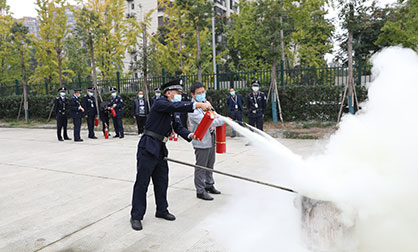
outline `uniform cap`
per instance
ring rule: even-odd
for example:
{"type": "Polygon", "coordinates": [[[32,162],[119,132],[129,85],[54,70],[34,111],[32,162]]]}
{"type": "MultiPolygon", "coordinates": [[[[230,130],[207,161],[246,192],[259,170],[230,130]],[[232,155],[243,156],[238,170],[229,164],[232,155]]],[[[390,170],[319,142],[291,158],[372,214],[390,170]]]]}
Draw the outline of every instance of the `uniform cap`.
{"type": "Polygon", "coordinates": [[[258,80],[254,80],[251,84],[253,86],[259,86],[260,84],[258,80]]]}
{"type": "Polygon", "coordinates": [[[114,92],[117,92],[117,88],[116,87],[113,87],[109,90],[113,93],[114,92]]]}
{"type": "Polygon", "coordinates": [[[161,89],[160,88],[156,88],[155,87],[154,92],[161,92],[161,89]]]}
{"type": "Polygon", "coordinates": [[[78,88],[74,89],[74,92],[81,92],[83,90],[81,88],[78,88]]]}
{"type": "Polygon", "coordinates": [[[94,87],[89,87],[88,86],[87,91],[89,91],[93,92],[94,91],[94,87]]]}
{"type": "Polygon", "coordinates": [[[60,88],[59,87],[58,92],[65,92],[67,89],[64,87],[60,88]]]}
{"type": "Polygon", "coordinates": [[[182,89],[183,81],[180,79],[175,79],[163,85],[161,88],[165,94],[166,91],[172,90],[176,90],[182,92],[183,92],[183,87],[182,89]]]}

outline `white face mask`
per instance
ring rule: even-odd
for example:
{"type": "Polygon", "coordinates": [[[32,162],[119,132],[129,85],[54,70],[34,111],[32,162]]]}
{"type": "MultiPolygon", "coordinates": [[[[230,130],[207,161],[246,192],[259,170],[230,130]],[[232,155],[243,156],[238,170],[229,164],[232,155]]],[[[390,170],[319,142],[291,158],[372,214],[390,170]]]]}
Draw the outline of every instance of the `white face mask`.
{"type": "Polygon", "coordinates": [[[259,90],[259,87],[252,87],[252,89],[255,93],[256,92],[259,90]]]}
{"type": "Polygon", "coordinates": [[[138,95],[139,98],[143,98],[143,95],[138,95]]]}
{"type": "Polygon", "coordinates": [[[65,92],[61,92],[60,95],[62,97],[63,97],[67,94],[65,92]]]}
{"type": "Polygon", "coordinates": [[[161,95],[161,93],[155,93],[156,97],[160,97],[161,95]]]}
{"type": "Polygon", "coordinates": [[[116,93],[113,93],[111,94],[114,99],[116,97],[116,93]]]}
{"type": "Polygon", "coordinates": [[[170,101],[175,102],[180,102],[182,99],[182,95],[179,94],[175,94],[172,100],[170,101]]]}

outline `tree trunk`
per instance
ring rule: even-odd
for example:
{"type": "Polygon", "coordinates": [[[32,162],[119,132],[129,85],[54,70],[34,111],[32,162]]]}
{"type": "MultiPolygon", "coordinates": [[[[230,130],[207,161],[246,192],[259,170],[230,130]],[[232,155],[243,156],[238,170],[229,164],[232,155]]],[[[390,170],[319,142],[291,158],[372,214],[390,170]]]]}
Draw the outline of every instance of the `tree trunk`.
{"type": "Polygon", "coordinates": [[[202,82],[202,78],[201,61],[201,55],[200,38],[200,28],[198,25],[196,28],[197,50],[197,58],[196,56],[197,62],[197,67],[198,73],[197,80],[198,82],[202,82]]]}
{"type": "Polygon", "coordinates": [[[181,38],[182,34],[183,33],[179,32],[179,47],[178,51],[180,59],[180,67],[183,72],[183,64],[182,49],[182,40],[181,38]]]}
{"type": "Polygon", "coordinates": [[[99,116],[99,112],[98,95],[100,98],[101,103],[103,100],[99,93],[97,82],[97,77],[95,60],[94,49],[93,41],[91,38],[89,42],[90,54],[92,69],[93,80],[94,92],[94,96],[96,101],[96,105],[97,113],[99,116]]]}
{"type": "MultiPolygon", "coordinates": [[[[348,28],[348,56],[348,84],[347,82],[348,88],[348,93],[347,91],[348,98],[349,112],[353,114],[354,114],[353,89],[354,84],[353,81],[353,59],[352,55],[353,37],[353,33],[351,25],[349,25],[348,28]]],[[[351,3],[350,8],[350,22],[349,20],[350,24],[354,18],[354,13],[353,6],[351,3]]]]}
{"type": "Polygon", "coordinates": [[[27,85],[26,83],[25,68],[24,49],[23,46],[20,51],[21,65],[22,76],[23,90],[24,102],[25,120],[28,121],[29,117],[28,104],[27,85]]]}
{"type": "Polygon", "coordinates": [[[57,50],[57,60],[58,64],[59,76],[59,80],[60,88],[64,87],[63,86],[62,77],[62,64],[61,51],[59,50],[57,50]]]}
{"type": "Polygon", "coordinates": [[[148,66],[147,65],[148,61],[147,46],[147,28],[145,23],[142,24],[143,28],[143,39],[142,37],[143,43],[143,70],[144,86],[145,96],[147,99],[148,106],[150,109],[150,103],[148,87],[147,76],[147,70],[148,66]]]}
{"type": "Polygon", "coordinates": [[[283,26],[282,28],[283,22],[282,16],[280,16],[280,25],[281,29],[280,31],[281,47],[281,59],[283,62],[284,64],[285,60],[285,56],[284,41],[283,26]]]}

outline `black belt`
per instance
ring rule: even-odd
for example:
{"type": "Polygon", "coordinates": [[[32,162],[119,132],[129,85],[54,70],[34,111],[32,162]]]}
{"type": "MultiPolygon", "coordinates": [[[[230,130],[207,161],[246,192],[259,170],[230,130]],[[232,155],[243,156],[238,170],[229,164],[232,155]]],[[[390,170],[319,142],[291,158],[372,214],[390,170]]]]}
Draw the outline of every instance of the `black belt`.
{"type": "Polygon", "coordinates": [[[164,143],[166,143],[168,140],[168,138],[164,136],[158,134],[154,132],[148,130],[144,130],[144,135],[147,135],[151,137],[164,143]]]}

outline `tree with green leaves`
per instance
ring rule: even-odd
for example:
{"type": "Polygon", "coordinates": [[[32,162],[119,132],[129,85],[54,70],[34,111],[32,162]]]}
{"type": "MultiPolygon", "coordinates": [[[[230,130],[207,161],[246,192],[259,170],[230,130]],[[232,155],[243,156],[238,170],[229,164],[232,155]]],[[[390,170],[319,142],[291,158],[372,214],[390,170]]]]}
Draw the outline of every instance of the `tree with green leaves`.
{"type": "Polygon", "coordinates": [[[76,35],[72,34],[66,38],[64,45],[65,56],[68,63],[68,69],[74,73],[74,76],[81,76],[85,77],[91,74],[92,70],[88,48],[76,35]]]}
{"type": "Polygon", "coordinates": [[[294,48],[288,47],[289,60],[290,66],[298,65],[302,67],[321,67],[327,64],[325,63],[324,55],[332,52],[332,35],[334,28],[330,21],[325,18],[327,12],[324,7],[327,1],[325,0],[304,0],[295,2],[288,6],[288,14],[292,23],[292,31],[290,35],[290,43],[294,48]]]}
{"type": "Polygon", "coordinates": [[[383,46],[388,46],[401,45],[406,48],[410,48],[418,52],[418,0],[401,0],[394,10],[388,21],[383,26],[376,42],[375,41],[376,45],[383,46]]]}
{"type": "Polygon", "coordinates": [[[202,67],[201,48],[202,50],[201,41],[201,33],[208,29],[210,26],[210,22],[211,18],[214,14],[213,7],[213,1],[209,0],[176,0],[177,4],[184,13],[185,22],[189,22],[195,30],[196,36],[196,58],[197,76],[197,80],[202,83],[202,67]]]}
{"type": "Polygon", "coordinates": [[[40,26],[40,38],[36,39],[34,45],[36,52],[35,57],[38,63],[35,73],[32,77],[30,81],[38,81],[46,78],[50,81],[58,79],[60,87],[62,87],[64,79],[68,81],[72,80],[67,75],[72,75],[72,71],[67,69],[64,54],[64,43],[66,38],[70,31],[67,22],[66,10],[70,9],[70,7],[65,0],[36,0],[37,9],[40,26]]]}
{"type": "Polygon", "coordinates": [[[24,108],[25,114],[25,120],[28,121],[29,117],[28,103],[27,84],[26,79],[27,81],[26,72],[26,59],[25,57],[28,53],[28,47],[31,43],[31,36],[27,33],[29,33],[29,29],[20,22],[14,22],[10,29],[11,35],[11,41],[12,47],[16,49],[19,53],[20,57],[21,73],[21,77],[23,85],[24,108]]]}

